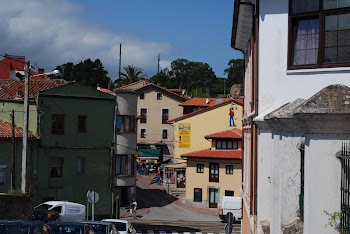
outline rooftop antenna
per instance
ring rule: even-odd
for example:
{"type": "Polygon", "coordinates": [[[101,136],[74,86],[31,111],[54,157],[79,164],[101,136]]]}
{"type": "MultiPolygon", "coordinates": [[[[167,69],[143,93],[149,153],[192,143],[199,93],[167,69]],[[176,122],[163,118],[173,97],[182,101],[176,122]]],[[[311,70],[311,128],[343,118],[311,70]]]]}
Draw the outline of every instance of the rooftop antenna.
{"type": "Polygon", "coordinates": [[[120,47],[119,60],[119,74],[118,78],[120,81],[121,77],[121,55],[122,43],[120,43],[120,47]]]}
{"type": "Polygon", "coordinates": [[[158,53],[158,72],[159,74],[160,64],[160,53],[158,53]]]}

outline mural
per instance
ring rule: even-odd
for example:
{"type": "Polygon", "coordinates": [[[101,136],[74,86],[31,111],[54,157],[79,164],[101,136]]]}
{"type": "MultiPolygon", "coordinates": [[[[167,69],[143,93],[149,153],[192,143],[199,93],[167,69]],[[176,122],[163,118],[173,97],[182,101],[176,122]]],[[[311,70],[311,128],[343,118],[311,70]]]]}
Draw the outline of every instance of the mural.
{"type": "Polygon", "coordinates": [[[230,109],[229,113],[230,117],[230,126],[235,126],[234,120],[235,116],[234,111],[234,107],[233,105],[230,109]]]}

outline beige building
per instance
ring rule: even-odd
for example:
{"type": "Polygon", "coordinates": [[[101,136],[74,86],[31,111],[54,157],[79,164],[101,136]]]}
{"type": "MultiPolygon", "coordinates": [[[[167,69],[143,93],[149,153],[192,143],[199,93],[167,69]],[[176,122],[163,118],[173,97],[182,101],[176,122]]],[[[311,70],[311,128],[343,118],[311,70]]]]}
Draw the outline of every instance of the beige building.
{"type": "Polygon", "coordinates": [[[214,208],[218,207],[219,198],[223,196],[241,196],[242,162],[242,130],[236,128],[207,135],[208,136],[203,137],[211,143],[211,147],[196,151],[184,154],[181,157],[187,160],[185,183],[186,185],[186,199],[190,202],[202,203],[204,207],[214,208]]]}
{"type": "Polygon", "coordinates": [[[117,88],[116,90],[132,90],[138,92],[139,96],[137,102],[137,114],[138,118],[137,127],[137,145],[139,149],[154,149],[153,153],[149,150],[143,151],[139,158],[148,159],[156,159],[158,155],[164,160],[172,158],[173,152],[174,132],[173,127],[169,125],[167,121],[172,118],[182,115],[183,109],[179,104],[187,100],[186,96],[171,91],[163,87],[156,85],[145,80],[141,80],[137,82],[117,88]]]}
{"type": "MultiPolygon", "coordinates": [[[[174,160],[178,163],[185,162],[185,160],[181,159],[181,155],[190,152],[200,150],[204,148],[211,148],[211,143],[203,137],[214,132],[222,131],[234,128],[242,129],[242,118],[243,108],[242,110],[243,99],[238,99],[234,100],[230,99],[216,99],[213,105],[208,107],[199,109],[196,111],[186,114],[174,119],[170,119],[169,122],[174,130],[174,160]],[[234,123],[230,124],[231,115],[229,114],[233,112],[234,116],[232,116],[234,123]]],[[[190,100],[181,104],[185,110],[186,106],[194,105],[190,100]]],[[[195,105],[199,106],[201,105],[196,103],[195,105]]]]}

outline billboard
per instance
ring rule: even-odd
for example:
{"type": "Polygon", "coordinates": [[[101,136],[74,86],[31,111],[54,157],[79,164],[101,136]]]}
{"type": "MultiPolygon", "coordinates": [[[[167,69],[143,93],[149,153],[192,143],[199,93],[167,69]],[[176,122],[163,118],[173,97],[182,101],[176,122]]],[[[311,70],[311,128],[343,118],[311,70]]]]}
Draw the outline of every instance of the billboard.
{"type": "Polygon", "coordinates": [[[181,148],[190,148],[190,135],[191,127],[189,123],[180,123],[178,129],[178,147],[181,148]]]}

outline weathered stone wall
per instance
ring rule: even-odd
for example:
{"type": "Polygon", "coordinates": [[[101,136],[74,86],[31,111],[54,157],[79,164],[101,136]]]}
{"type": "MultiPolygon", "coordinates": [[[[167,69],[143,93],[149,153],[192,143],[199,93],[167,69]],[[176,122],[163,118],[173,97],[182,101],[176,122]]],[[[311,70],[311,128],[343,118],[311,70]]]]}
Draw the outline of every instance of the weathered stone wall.
{"type": "Polygon", "coordinates": [[[31,220],[31,216],[32,208],[31,199],[25,196],[17,196],[4,194],[0,194],[0,220],[31,220]]]}

